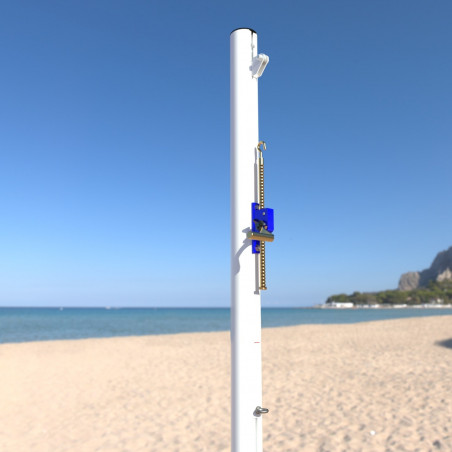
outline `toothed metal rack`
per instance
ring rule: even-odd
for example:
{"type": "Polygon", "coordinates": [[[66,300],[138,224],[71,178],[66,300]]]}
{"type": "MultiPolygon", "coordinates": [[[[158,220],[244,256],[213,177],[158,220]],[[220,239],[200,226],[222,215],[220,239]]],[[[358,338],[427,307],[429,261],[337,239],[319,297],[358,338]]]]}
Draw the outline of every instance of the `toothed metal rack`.
{"type": "Polygon", "coordinates": [[[274,239],[273,230],[274,232],[274,213],[273,209],[264,207],[264,166],[263,151],[266,150],[266,142],[260,141],[257,146],[258,156],[257,166],[258,168],[258,203],[254,202],[251,206],[251,215],[252,221],[251,230],[247,233],[247,237],[252,239],[252,254],[260,254],[259,261],[259,290],[267,290],[266,281],[265,248],[265,242],[272,242],[274,239]]]}

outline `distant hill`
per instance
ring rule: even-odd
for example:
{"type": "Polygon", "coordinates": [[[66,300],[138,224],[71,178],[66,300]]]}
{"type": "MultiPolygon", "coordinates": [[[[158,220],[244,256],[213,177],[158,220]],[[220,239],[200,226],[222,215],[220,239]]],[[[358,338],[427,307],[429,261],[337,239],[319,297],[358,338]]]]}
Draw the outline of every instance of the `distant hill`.
{"type": "Polygon", "coordinates": [[[344,303],[356,305],[419,305],[423,304],[444,305],[452,304],[452,246],[448,250],[438,253],[432,264],[429,268],[419,272],[409,272],[402,275],[400,279],[398,289],[372,293],[364,293],[356,292],[350,295],[343,294],[333,295],[327,299],[326,304],[331,306],[344,303]]]}
{"type": "Polygon", "coordinates": [[[416,289],[422,287],[427,287],[431,281],[441,282],[443,281],[452,279],[452,246],[448,250],[438,253],[430,267],[419,272],[409,272],[401,275],[399,282],[399,290],[404,291],[416,289]]]}

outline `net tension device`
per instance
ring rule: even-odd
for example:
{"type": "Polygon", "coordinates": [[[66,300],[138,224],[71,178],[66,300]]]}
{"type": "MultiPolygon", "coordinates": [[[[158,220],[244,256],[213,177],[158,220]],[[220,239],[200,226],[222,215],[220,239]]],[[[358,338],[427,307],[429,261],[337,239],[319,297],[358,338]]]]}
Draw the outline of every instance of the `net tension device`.
{"type": "Polygon", "coordinates": [[[257,164],[258,168],[258,203],[254,202],[251,205],[251,229],[247,234],[247,238],[252,239],[252,254],[260,254],[259,265],[259,290],[266,290],[265,246],[265,242],[272,242],[274,239],[273,230],[274,232],[274,213],[273,209],[264,207],[264,166],[263,151],[266,150],[266,142],[260,141],[257,146],[258,156],[258,160],[257,164]]]}

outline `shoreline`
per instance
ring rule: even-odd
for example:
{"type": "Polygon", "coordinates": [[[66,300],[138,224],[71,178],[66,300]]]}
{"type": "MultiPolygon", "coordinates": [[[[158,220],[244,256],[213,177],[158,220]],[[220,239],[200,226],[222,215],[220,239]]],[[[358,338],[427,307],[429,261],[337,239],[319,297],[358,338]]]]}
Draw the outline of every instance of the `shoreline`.
{"type": "MultiPolygon", "coordinates": [[[[40,341],[65,340],[102,337],[120,337],[177,334],[187,332],[216,331],[230,331],[230,309],[174,309],[115,310],[78,308],[70,310],[46,309],[23,309],[0,310],[0,343],[18,343],[40,341]]],[[[283,326],[309,324],[348,324],[358,322],[396,318],[451,315],[451,309],[399,309],[382,307],[378,309],[362,308],[345,309],[341,305],[342,309],[322,308],[278,308],[262,309],[262,328],[269,328],[283,326]]]]}
{"type": "Polygon", "coordinates": [[[397,304],[390,305],[378,304],[366,304],[352,305],[352,303],[333,303],[329,304],[317,305],[313,308],[324,309],[452,309],[452,304],[423,304],[419,305],[397,304]]]}

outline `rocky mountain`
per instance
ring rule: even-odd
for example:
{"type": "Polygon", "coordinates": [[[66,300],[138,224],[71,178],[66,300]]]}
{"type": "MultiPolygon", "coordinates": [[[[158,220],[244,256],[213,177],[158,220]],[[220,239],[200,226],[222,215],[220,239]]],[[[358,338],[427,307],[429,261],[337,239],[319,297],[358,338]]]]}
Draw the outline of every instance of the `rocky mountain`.
{"type": "Polygon", "coordinates": [[[401,275],[399,282],[398,290],[405,291],[412,290],[421,287],[426,287],[430,281],[435,281],[440,282],[452,279],[452,246],[449,249],[438,253],[430,267],[419,272],[409,272],[401,275]]]}

